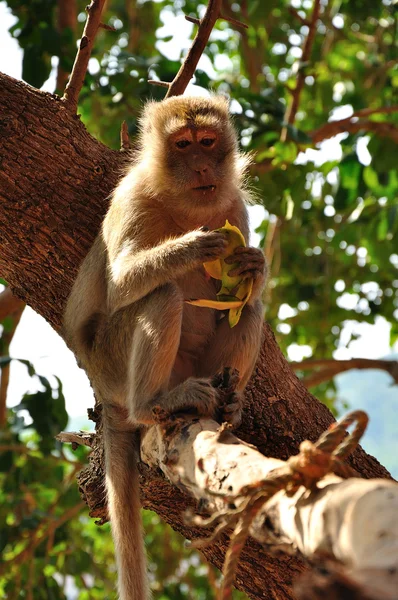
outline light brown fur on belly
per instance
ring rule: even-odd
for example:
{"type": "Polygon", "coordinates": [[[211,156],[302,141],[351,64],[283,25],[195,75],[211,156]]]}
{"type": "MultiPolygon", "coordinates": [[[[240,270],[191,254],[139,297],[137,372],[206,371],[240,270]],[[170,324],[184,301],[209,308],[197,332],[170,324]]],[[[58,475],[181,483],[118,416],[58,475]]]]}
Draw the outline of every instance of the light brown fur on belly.
{"type": "MultiPolygon", "coordinates": [[[[196,365],[201,358],[206,347],[210,339],[214,334],[217,320],[217,311],[207,308],[198,307],[185,303],[183,310],[183,316],[179,349],[177,357],[174,365],[171,383],[171,387],[173,387],[188,377],[197,375],[196,369],[196,365]]],[[[204,298],[215,299],[216,295],[216,282],[208,276],[203,268],[201,268],[176,281],[183,291],[184,300],[196,298],[204,298]]]]}

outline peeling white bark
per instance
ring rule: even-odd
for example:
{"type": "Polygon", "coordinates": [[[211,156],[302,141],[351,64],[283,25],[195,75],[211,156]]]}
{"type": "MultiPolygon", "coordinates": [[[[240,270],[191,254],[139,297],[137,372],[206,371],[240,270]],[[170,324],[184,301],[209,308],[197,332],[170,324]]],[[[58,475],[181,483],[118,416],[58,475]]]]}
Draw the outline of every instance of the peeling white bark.
{"type": "MultiPolygon", "coordinates": [[[[398,599],[398,485],[390,480],[352,478],[344,480],[332,474],[322,479],[314,491],[301,487],[291,496],[282,490],[267,502],[252,524],[250,534],[260,542],[292,552],[300,552],[310,559],[322,556],[336,560],[343,564],[353,579],[363,582],[372,597],[393,600],[398,599]]],[[[213,421],[203,419],[188,421],[165,439],[159,426],[151,428],[142,441],[141,456],[143,462],[160,468],[172,483],[187,490],[194,498],[207,500],[207,512],[214,513],[226,505],[221,498],[212,494],[234,496],[237,508],[244,499],[239,493],[243,487],[262,481],[270,471],[284,465],[284,461],[265,457],[253,447],[241,441],[228,431],[219,434],[219,425],[213,421]]]]}

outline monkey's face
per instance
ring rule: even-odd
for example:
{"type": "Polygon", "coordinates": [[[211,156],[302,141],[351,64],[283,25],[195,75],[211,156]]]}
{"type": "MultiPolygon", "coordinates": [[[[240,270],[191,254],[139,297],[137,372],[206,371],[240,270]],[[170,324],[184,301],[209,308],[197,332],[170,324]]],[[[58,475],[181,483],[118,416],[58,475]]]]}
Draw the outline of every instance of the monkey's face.
{"type": "Polygon", "coordinates": [[[228,104],[224,98],[215,96],[210,98],[184,97],[172,97],[160,103],[150,103],[146,106],[141,122],[141,130],[142,164],[145,169],[145,177],[146,185],[152,195],[161,199],[169,208],[174,207],[178,210],[185,212],[211,211],[212,205],[218,211],[230,203],[233,196],[239,193],[245,162],[244,156],[239,153],[236,135],[228,111],[228,104]]]}
{"type": "Polygon", "coordinates": [[[167,156],[168,168],[181,191],[190,193],[204,201],[215,196],[222,179],[223,163],[225,159],[225,149],[217,131],[210,128],[197,129],[193,127],[184,127],[171,136],[168,141],[169,146],[167,156]]]}

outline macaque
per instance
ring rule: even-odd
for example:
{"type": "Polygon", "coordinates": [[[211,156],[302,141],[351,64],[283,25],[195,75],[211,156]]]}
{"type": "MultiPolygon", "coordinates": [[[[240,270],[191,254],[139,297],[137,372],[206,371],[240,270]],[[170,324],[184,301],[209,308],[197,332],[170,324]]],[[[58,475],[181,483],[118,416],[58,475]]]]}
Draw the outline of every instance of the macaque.
{"type": "Polygon", "coordinates": [[[238,149],[237,138],[229,116],[226,98],[214,96],[209,98],[173,97],[159,103],[149,102],[144,109],[140,124],[139,147],[126,174],[115,189],[101,230],[80,269],[67,304],[64,321],[65,338],[89,376],[96,394],[102,400],[108,505],[117,559],[120,600],[145,600],[149,598],[139,501],[137,431],[154,423],[153,408],[159,406],[170,413],[186,411],[200,416],[229,421],[235,426],[239,423],[243,391],[255,365],[261,341],[263,313],[261,298],[266,269],[263,252],[253,247],[239,247],[226,261],[232,265],[230,274],[254,278],[253,292],[237,325],[231,329],[224,312],[187,304],[185,300],[193,298],[214,298],[220,282],[207,276],[202,263],[224,256],[227,241],[223,233],[214,230],[224,226],[226,219],[241,230],[247,241],[249,235],[246,202],[250,197],[244,176],[248,160],[238,149]],[[235,397],[220,415],[217,394],[211,380],[226,367],[237,369],[240,377],[235,397]]]}

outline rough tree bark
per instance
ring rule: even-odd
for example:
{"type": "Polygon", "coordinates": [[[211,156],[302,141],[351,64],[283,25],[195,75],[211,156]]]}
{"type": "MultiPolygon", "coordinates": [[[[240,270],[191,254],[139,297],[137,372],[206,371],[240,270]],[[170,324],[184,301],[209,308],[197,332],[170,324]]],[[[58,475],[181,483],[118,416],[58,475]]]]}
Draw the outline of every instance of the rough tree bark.
{"type": "MultiPolygon", "coordinates": [[[[107,198],[119,177],[126,155],[109,149],[90,136],[78,118],[70,113],[56,96],[39,91],[0,73],[0,201],[0,273],[9,283],[14,293],[47,319],[56,330],[60,331],[63,308],[78,267],[94,238],[107,206],[107,198]]],[[[305,439],[315,440],[333,420],[330,411],[306,390],[298,379],[281,353],[269,327],[265,325],[263,346],[256,370],[247,389],[244,423],[236,434],[242,439],[256,445],[265,455],[285,459],[297,452],[300,442],[305,439]]],[[[274,557],[254,541],[244,549],[236,579],[238,586],[254,598],[293,599],[292,581],[304,568],[304,563],[297,558],[284,555],[274,557]]],[[[166,481],[159,472],[142,467],[142,496],[144,506],[154,510],[176,529],[188,538],[204,534],[183,524],[181,513],[192,501],[166,481]]],[[[97,483],[103,478],[99,449],[89,470],[79,479],[94,515],[105,516],[102,486],[97,483]]],[[[364,477],[389,477],[388,472],[372,457],[359,448],[350,460],[352,466],[364,477]]],[[[204,549],[204,554],[217,566],[221,566],[226,546],[224,539],[204,549]]]]}

